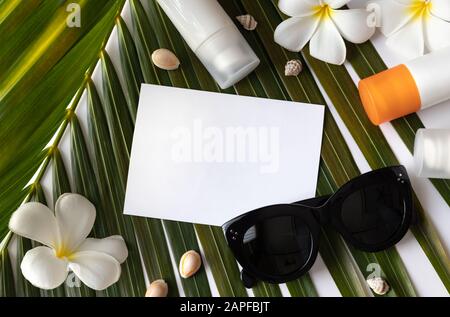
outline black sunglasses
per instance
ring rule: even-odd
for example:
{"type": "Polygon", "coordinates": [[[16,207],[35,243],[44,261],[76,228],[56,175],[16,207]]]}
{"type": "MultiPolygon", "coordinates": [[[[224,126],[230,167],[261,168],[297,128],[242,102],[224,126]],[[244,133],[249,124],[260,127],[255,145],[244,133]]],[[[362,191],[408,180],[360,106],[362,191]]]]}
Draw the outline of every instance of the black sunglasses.
{"type": "Polygon", "coordinates": [[[237,217],[223,225],[227,241],[235,257],[242,267],[241,277],[245,286],[249,288],[254,286],[258,280],[274,283],[282,283],[296,279],[309,270],[317,257],[321,225],[331,224],[343,237],[346,241],[362,251],[377,252],[393,246],[403,238],[411,224],[416,222],[417,216],[413,206],[411,184],[404,166],[394,166],[373,171],[360,176],[348,182],[333,195],[305,200],[290,204],[282,204],[264,207],[237,217]]]}

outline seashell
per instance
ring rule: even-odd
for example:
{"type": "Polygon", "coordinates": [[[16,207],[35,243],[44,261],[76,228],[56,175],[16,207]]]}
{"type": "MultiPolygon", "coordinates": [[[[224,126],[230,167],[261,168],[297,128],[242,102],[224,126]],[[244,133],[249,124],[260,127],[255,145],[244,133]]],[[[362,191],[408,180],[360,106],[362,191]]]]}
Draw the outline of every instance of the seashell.
{"type": "Polygon", "coordinates": [[[375,278],[368,279],[367,282],[369,286],[373,291],[375,294],[380,295],[384,295],[389,292],[390,288],[388,284],[383,278],[379,277],[375,277],[375,278]]]}
{"type": "Polygon", "coordinates": [[[186,278],[188,278],[192,276],[200,269],[202,262],[200,255],[195,251],[191,250],[190,250],[183,255],[180,260],[179,266],[179,270],[181,277],[186,278]]]}
{"type": "Polygon", "coordinates": [[[258,24],[254,17],[248,14],[244,15],[238,16],[236,18],[241,24],[244,28],[245,29],[251,31],[255,30],[258,24]]]}
{"type": "Polygon", "coordinates": [[[153,52],[151,57],[154,64],[158,67],[165,70],[175,70],[179,68],[180,62],[177,56],[171,51],[167,49],[161,48],[162,49],[158,49],[153,52]]]}
{"type": "Polygon", "coordinates": [[[145,297],[167,297],[168,291],[168,287],[167,283],[164,280],[160,279],[151,283],[146,292],[145,297]]]}
{"type": "Polygon", "coordinates": [[[298,76],[303,69],[303,66],[301,61],[299,60],[289,60],[285,66],[285,76],[298,76]]]}

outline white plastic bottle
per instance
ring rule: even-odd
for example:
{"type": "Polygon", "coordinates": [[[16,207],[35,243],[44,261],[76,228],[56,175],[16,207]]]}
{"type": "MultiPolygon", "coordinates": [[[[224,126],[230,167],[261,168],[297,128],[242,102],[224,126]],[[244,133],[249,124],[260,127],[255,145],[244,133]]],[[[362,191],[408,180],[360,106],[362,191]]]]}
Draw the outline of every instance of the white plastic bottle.
{"type": "Polygon", "coordinates": [[[414,154],[414,159],[417,171],[419,177],[433,178],[450,179],[450,130],[440,129],[419,129],[416,135],[414,154]]]}
{"type": "Polygon", "coordinates": [[[428,108],[450,99],[450,46],[433,52],[387,70],[367,78],[360,81],[359,86],[359,90],[363,105],[371,121],[376,125],[399,118],[426,108],[428,108]]]}
{"type": "Polygon", "coordinates": [[[250,73],[258,66],[260,61],[233,22],[216,0],[156,0],[188,44],[222,89],[225,89],[233,85],[245,77],[250,73]]]}

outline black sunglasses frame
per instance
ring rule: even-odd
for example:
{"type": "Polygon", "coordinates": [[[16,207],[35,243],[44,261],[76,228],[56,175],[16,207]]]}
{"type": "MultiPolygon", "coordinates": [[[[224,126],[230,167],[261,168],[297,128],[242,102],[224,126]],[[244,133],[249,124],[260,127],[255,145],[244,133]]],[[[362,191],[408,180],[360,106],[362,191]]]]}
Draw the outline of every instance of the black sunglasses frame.
{"type": "Polygon", "coordinates": [[[413,206],[412,191],[410,181],[406,169],[402,166],[394,166],[368,172],[350,181],[344,185],[333,195],[309,199],[290,204],[282,204],[263,207],[249,212],[230,220],[222,226],[229,246],[237,260],[243,268],[241,277],[246,287],[252,287],[259,280],[277,284],[293,280],[308,272],[313,265],[318,254],[321,228],[322,225],[330,225],[343,236],[346,241],[362,251],[371,252],[377,252],[393,246],[403,238],[411,225],[417,222],[417,214],[413,206]],[[293,216],[300,217],[311,233],[311,248],[309,257],[305,264],[293,273],[281,276],[270,275],[259,271],[247,260],[244,248],[244,236],[248,229],[261,221],[280,216],[293,216]],[[398,187],[404,201],[404,212],[402,221],[398,229],[388,240],[375,244],[367,245],[353,238],[342,222],[340,215],[343,203],[348,196],[355,192],[375,184],[392,184],[398,187]]]}

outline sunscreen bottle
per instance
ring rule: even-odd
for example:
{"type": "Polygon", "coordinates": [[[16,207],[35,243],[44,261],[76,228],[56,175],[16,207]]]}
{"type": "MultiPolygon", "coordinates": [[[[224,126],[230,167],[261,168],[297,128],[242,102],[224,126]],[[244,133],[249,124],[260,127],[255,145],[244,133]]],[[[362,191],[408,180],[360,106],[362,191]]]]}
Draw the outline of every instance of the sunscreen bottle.
{"type": "Polygon", "coordinates": [[[372,122],[376,125],[396,119],[440,103],[446,100],[450,99],[450,47],[448,47],[423,56],[411,61],[392,68],[367,78],[360,81],[359,86],[359,91],[362,102],[366,112],[372,122]]]}
{"type": "Polygon", "coordinates": [[[450,179],[450,130],[440,129],[419,129],[416,135],[414,150],[414,161],[416,168],[419,177],[433,178],[450,179]]]}
{"type": "Polygon", "coordinates": [[[236,83],[245,77],[250,73],[259,65],[260,61],[228,15],[216,0],[156,0],[193,51],[222,89],[228,88],[236,83]]]}

